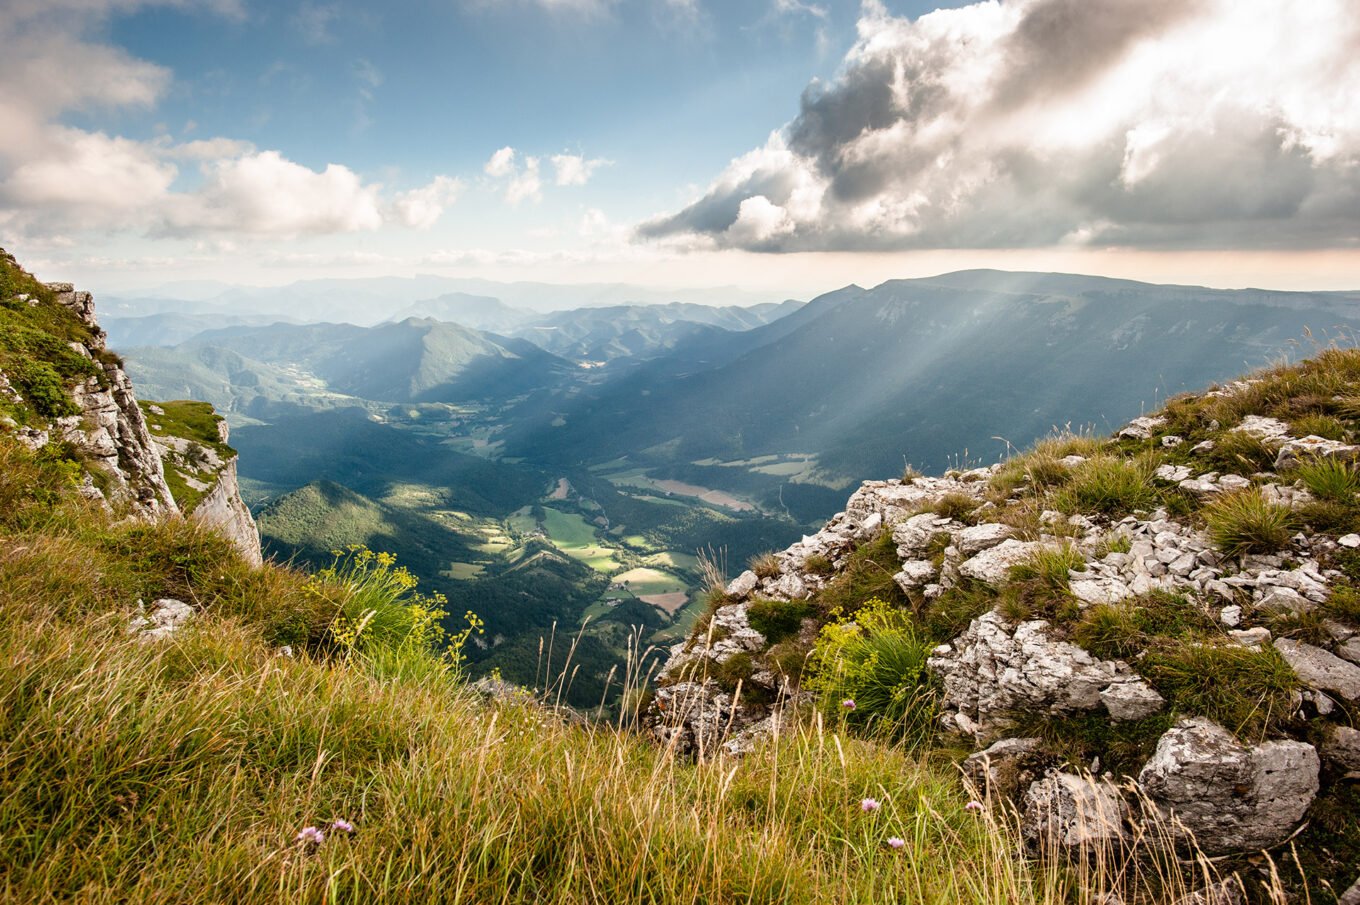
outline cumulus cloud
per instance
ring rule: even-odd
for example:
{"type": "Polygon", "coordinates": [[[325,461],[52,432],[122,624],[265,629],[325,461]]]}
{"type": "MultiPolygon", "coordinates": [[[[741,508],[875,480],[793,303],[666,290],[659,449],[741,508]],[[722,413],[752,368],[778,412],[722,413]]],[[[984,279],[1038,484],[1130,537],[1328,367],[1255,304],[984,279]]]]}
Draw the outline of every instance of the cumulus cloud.
{"type": "MultiPolygon", "coordinates": [[[[140,232],[157,236],[206,237],[217,243],[234,237],[319,235],[377,229],[386,221],[426,229],[457,196],[461,183],[447,176],[384,200],[380,184],[367,182],[351,169],[333,162],[318,171],[290,160],[275,150],[257,150],[250,142],[219,136],[177,143],[167,136],[142,141],[63,124],[64,114],[112,109],[153,109],[171,84],[170,71],[88,38],[111,15],[154,5],[203,8],[221,15],[239,16],[240,4],[226,0],[9,0],[0,30],[9,52],[0,56],[0,224],[17,235],[37,236],[94,230],[140,232]]],[[[361,60],[355,67],[364,100],[381,81],[381,73],[361,60]]]]}
{"type": "MultiPolygon", "coordinates": [[[[1152,247],[1304,247],[1360,245],[1360,8],[1351,0],[1311,0],[1306,5],[1260,0],[1001,0],[934,12],[914,20],[890,15],[878,0],[866,0],[854,44],[835,79],[805,89],[799,115],[758,148],[736,159],[690,206],[642,225],[641,237],[766,251],[1041,246],[1075,243],[1152,247]]],[[[807,4],[775,0],[790,10],[807,4]]]]}
{"type": "Polygon", "coordinates": [[[522,167],[510,177],[506,190],[506,201],[513,205],[525,200],[540,201],[542,196],[541,192],[542,184],[539,172],[540,162],[537,157],[526,157],[522,167]]]}
{"type": "Polygon", "coordinates": [[[494,178],[505,178],[514,172],[517,153],[514,148],[506,146],[493,153],[484,166],[484,173],[494,178]]]}
{"type": "Polygon", "coordinates": [[[396,219],[405,225],[419,229],[428,229],[436,223],[446,208],[456,202],[464,187],[460,180],[441,175],[422,187],[398,195],[393,203],[393,212],[396,219]]]}
{"type": "Polygon", "coordinates": [[[608,165],[610,161],[599,159],[588,159],[581,155],[559,154],[551,157],[550,161],[554,169],[556,186],[578,186],[585,185],[600,167],[608,165]]]}

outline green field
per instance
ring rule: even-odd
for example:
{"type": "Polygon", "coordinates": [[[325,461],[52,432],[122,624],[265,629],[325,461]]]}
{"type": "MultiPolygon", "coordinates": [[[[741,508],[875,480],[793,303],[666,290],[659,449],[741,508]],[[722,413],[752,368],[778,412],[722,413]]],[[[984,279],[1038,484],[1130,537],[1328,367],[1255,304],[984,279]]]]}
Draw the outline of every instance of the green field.
{"type": "Polygon", "coordinates": [[[565,554],[584,563],[597,571],[608,574],[616,571],[623,566],[615,557],[615,551],[601,543],[594,527],[580,515],[545,507],[542,528],[553,544],[565,554]]]}

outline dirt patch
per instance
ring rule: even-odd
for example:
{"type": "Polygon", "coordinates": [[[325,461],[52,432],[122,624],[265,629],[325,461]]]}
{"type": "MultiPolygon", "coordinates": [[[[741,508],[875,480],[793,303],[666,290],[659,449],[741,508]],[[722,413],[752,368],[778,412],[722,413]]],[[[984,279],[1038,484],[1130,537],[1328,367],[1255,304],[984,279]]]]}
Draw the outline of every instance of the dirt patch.
{"type": "Polygon", "coordinates": [[[648,595],[638,598],[648,604],[663,610],[669,615],[673,615],[685,606],[688,601],[688,594],[684,591],[664,594],[648,595]]]}

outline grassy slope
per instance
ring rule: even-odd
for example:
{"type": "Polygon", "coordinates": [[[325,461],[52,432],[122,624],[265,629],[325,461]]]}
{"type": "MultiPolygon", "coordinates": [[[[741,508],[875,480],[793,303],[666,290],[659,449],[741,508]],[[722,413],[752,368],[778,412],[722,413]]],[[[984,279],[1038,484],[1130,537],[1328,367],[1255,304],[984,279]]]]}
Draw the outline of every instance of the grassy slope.
{"type": "Polygon", "coordinates": [[[0,782],[0,899],[17,902],[77,899],[83,901],[702,902],[1060,901],[1056,880],[1013,860],[1010,832],[964,810],[964,795],[951,778],[885,748],[810,733],[738,764],[683,764],[626,732],[562,725],[532,706],[486,706],[426,657],[339,659],[326,631],[344,597],[308,592],[305,575],[276,567],[250,571],[220,540],[183,523],[117,526],[70,498],[68,476],[0,437],[0,782]],[[190,600],[203,610],[196,627],[162,643],[141,643],[125,631],[135,601],[164,595],[190,600]],[[355,824],[354,836],[334,832],[318,849],[293,841],[299,829],[340,818],[355,824]],[[856,805],[866,795],[885,801],[882,813],[866,816],[856,805]],[[298,658],[281,657],[275,644],[293,643],[298,658]],[[900,852],[883,844],[890,834],[907,840],[900,852]]]}

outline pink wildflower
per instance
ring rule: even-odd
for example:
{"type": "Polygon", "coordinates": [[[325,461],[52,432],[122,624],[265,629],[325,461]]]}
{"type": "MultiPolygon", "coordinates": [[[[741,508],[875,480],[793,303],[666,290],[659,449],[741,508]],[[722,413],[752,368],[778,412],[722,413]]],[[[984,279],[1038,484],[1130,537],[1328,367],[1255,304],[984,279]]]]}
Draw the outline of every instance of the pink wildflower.
{"type": "Polygon", "coordinates": [[[841,701],[841,706],[846,712],[856,710],[856,703],[852,698],[848,698],[841,701]]]}
{"type": "Polygon", "coordinates": [[[299,842],[310,845],[319,845],[324,842],[325,836],[322,830],[314,826],[309,826],[304,828],[297,834],[296,839],[299,842]]]}
{"type": "Polygon", "coordinates": [[[881,807],[881,802],[873,798],[865,798],[860,802],[860,807],[863,812],[868,813],[877,812],[881,807]]]}
{"type": "Polygon", "coordinates": [[[980,802],[976,800],[972,800],[965,805],[965,809],[971,811],[980,811],[984,810],[984,805],[980,802]]]}
{"type": "Polygon", "coordinates": [[[899,850],[905,847],[906,843],[903,838],[893,836],[895,837],[890,837],[886,840],[886,844],[891,848],[895,850],[899,850]]]}
{"type": "Polygon", "coordinates": [[[353,824],[343,819],[336,819],[330,824],[330,829],[348,834],[352,834],[355,828],[353,824]]]}

